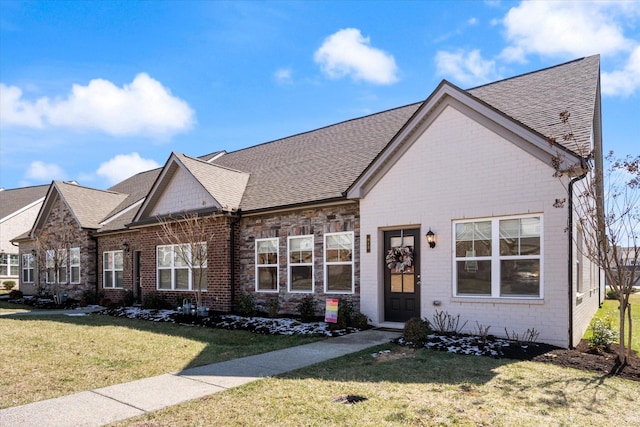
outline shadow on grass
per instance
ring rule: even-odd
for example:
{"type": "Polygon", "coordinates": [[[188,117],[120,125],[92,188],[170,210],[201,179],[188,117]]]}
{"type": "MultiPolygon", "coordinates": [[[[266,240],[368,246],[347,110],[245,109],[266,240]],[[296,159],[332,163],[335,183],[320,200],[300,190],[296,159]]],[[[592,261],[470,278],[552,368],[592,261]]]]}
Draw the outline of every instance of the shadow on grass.
{"type": "MultiPolygon", "coordinates": [[[[0,320],[4,318],[14,320],[52,322],[71,325],[95,327],[120,327],[135,331],[162,335],[196,341],[205,345],[204,349],[192,359],[186,362],[180,369],[186,369],[272,351],[293,346],[305,344],[320,340],[320,338],[305,336],[272,336],[255,334],[247,331],[217,329],[190,325],[134,319],[121,318],[103,315],[91,314],[82,316],[54,315],[41,314],[33,315],[22,313],[18,313],[8,316],[0,316],[0,320]]],[[[140,343],[133,342],[129,343],[124,340],[112,344],[122,346],[131,345],[132,351],[140,351],[140,343]]],[[[171,349],[166,349],[165,357],[171,357],[171,349]]],[[[91,340],[91,335],[86,337],[91,340]]]]}

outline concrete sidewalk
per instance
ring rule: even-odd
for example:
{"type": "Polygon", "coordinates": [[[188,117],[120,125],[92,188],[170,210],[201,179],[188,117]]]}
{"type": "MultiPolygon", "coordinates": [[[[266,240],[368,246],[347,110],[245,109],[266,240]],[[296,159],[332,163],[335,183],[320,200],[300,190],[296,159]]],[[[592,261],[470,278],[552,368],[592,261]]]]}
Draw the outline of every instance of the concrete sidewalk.
{"type": "Polygon", "coordinates": [[[328,339],[323,341],[185,370],[52,399],[0,410],[0,426],[57,426],[99,426],[118,421],[215,393],[267,377],[276,375],[356,352],[374,346],[386,343],[400,336],[401,332],[392,332],[380,330],[368,330],[328,339]]]}

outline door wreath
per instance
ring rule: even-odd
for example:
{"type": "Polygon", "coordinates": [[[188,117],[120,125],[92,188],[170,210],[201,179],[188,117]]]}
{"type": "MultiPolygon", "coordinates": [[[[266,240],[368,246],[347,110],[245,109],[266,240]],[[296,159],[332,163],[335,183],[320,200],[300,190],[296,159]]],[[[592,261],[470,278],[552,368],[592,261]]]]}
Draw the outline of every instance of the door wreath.
{"type": "Polygon", "coordinates": [[[386,256],[386,262],[388,269],[392,270],[396,269],[403,273],[406,269],[411,267],[413,263],[413,254],[410,248],[405,246],[400,246],[389,250],[386,256]]]}

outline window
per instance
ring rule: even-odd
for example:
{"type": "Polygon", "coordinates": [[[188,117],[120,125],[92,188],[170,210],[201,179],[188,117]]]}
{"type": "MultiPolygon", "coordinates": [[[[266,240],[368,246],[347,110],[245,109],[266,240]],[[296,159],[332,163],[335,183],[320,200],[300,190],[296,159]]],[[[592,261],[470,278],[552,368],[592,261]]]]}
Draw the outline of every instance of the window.
{"type": "Polygon", "coordinates": [[[47,250],[45,254],[46,279],[46,283],[55,283],[55,250],[47,250]]]}
{"type": "Polygon", "coordinates": [[[278,265],[278,238],[272,238],[270,239],[256,239],[256,244],[255,248],[256,254],[256,291],[264,291],[266,292],[273,291],[277,292],[279,288],[278,265]]]}
{"type": "Polygon", "coordinates": [[[192,252],[189,244],[171,245],[163,245],[157,247],[157,287],[160,290],[193,290],[198,289],[198,280],[202,291],[207,289],[207,246],[206,242],[202,242],[195,245],[192,252]]]}
{"type": "Polygon", "coordinates": [[[70,248],[70,266],[71,276],[70,281],[74,284],[80,283],[80,248],[70,248]]]}
{"type": "Polygon", "coordinates": [[[35,260],[33,254],[22,254],[22,281],[25,283],[30,283],[34,282],[34,266],[35,260]]]}
{"type": "Polygon", "coordinates": [[[288,237],[288,252],[289,260],[288,275],[289,291],[294,292],[313,292],[313,235],[306,236],[288,237]]]}
{"type": "Polygon", "coordinates": [[[541,261],[542,257],[541,216],[522,217],[498,218],[485,220],[458,222],[454,223],[455,255],[455,295],[460,296],[517,297],[541,297],[541,261]]]}
{"type": "Polygon", "coordinates": [[[12,254],[0,253],[0,276],[19,276],[19,256],[16,254],[12,254]]]}
{"type": "Polygon", "coordinates": [[[103,253],[103,288],[123,288],[123,251],[109,251],[103,253]]]}
{"type": "Polygon", "coordinates": [[[58,250],[58,260],[57,258],[58,266],[58,274],[57,278],[59,283],[64,284],[62,283],[67,283],[68,277],[67,273],[68,273],[67,267],[68,257],[68,253],[66,249],[58,250]]]}
{"type": "Polygon", "coordinates": [[[354,237],[353,231],[344,233],[331,233],[325,234],[325,242],[324,246],[325,254],[325,292],[346,293],[352,293],[354,280],[353,261],[354,237]]]}

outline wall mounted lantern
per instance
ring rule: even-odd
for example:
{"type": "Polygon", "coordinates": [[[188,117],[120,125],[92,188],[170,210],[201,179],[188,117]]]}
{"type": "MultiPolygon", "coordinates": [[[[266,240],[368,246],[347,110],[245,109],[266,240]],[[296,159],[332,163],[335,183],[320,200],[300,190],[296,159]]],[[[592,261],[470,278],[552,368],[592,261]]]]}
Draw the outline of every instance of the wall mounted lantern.
{"type": "Polygon", "coordinates": [[[124,251],[127,252],[129,252],[130,248],[130,246],[128,242],[124,242],[122,246],[124,251]]]}
{"type": "Polygon", "coordinates": [[[32,248],[31,253],[34,258],[37,254],[36,250],[34,249],[33,250],[32,248]]]}
{"type": "Polygon", "coordinates": [[[429,230],[426,234],[427,241],[429,245],[430,248],[435,248],[436,244],[436,236],[434,232],[430,229],[429,230]]]}

